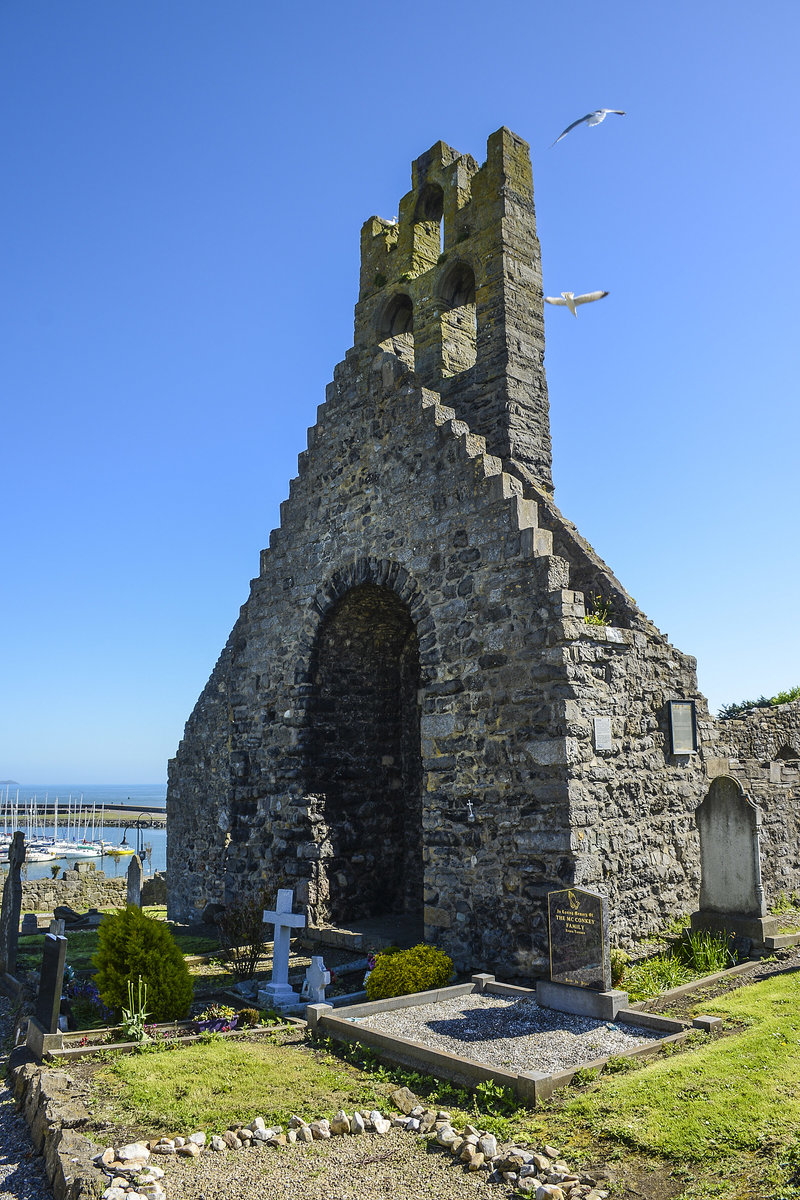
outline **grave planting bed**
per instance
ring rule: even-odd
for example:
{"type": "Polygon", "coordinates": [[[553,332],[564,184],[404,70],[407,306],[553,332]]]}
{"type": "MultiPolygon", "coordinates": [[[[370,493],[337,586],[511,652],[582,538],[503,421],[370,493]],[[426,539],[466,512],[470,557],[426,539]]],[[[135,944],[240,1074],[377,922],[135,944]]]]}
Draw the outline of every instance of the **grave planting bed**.
{"type": "Polygon", "coordinates": [[[555,1089],[565,1086],[579,1069],[602,1067],[610,1057],[642,1057],[655,1054],[667,1043],[683,1042],[691,1032],[691,1026],[666,1016],[622,1009],[613,1022],[584,1018],[537,1007],[535,990],[497,982],[492,976],[477,975],[469,983],[332,1010],[322,1005],[309,1005],[306,1014],[313,1032],[336,1040],[367,1045],[385,1062],[417,1070],[472,1089],[488,1079],[510,1090],[527,1105],[549,1097],[555,1089]],[[485,1036],[476,1030],[475,1011],[482,1008],[489,1013],[477,1022],[484,1024],[485,1036]],[[560,1055],[548,1051],[547,1043],[560,1042],[560,1055]],[[529,1039],[522,1054],[519,1048],[523,1038],[529,1039]]]}

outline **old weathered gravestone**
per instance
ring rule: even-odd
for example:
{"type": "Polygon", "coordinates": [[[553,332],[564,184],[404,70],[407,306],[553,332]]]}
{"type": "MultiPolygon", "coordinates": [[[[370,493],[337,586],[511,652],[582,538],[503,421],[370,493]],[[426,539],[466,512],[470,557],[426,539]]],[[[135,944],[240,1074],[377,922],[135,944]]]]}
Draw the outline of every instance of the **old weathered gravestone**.
{"type": "Polygon", "coordinates": [[[330,971],[326,970],[323,957],[314,955],[311,959],[311,965],[306,971],[303,995],[311,1004],[326,1003],[325,988],[331,983],[331,976],[330,971]]]}
{"type": "Polygon", "coordinates": [[[38,916],[34,913],[25,913],[22,918],[22,923],[20,932],[22,936],[34,935],[38,933],[38,916]]]}
{"type": "Polygon", "coordinates": [[[141,907],[141,894],[143,875],[143,870],[141,860],[136,853],[131,858],[127,873],[127,904],[137,907],[141,907]]]}
{"type": "Polygon", "coordinates": [[[709,929],[728,932],[758,940],[777,932],[778,920],[766,916],[767,908],[761,880],[760,843],[761,815],[759,809],[744,792],[740,783],[731,777],[720,776],[713,781],[705,798],[694,812],[700,838],[701,870],[700,909],[690,917],[692,929],[709,929]]]}
{"type": "Polygon", "coordinates": [[[62,919],[51,918],[48,932],[57,936],[62,936],[65,934],[66,926],[66,922],[62,919]]]}
{"type": "Polygon", "coordinates": [[[14,834],[8,850],[9,868],[3,889],[2,904],[0,911],[0,974],[6,972],[13,975],[16,969],[17,949],[22,898],[21,867],[25,860],[25,846],[23,833],[18,831],[14,834]]]}
{"type": "Polygon", "coordinates": [[[67,941],[66,937],[47,933],[45,939],[35,1017],[45,1034],[53,1034],[58,1032],[58,1023],[62,990],[67,941]]]}
{"type": "Polygon", "coordinates": [[[293,889],[279,889],[275,911],[266,910],[263,915],[264,922],[274,925],[273,966],[271,982],[258,991],[258,1001],[260,1005],[276,1008],[284,1008],[299,1004],[300,995],[292,989],[288,982],[288,975],[290,944],[290,930],[304,927],[306,919],[304,915],[292,913],[293,889]]]}
{"type": "Polygon", "coordinates": [[[541,1006],[608,1019],[627,1004],[627,993],[612,990],[607,897],[581,888],[572,888],[548,893],[548,910],[550,953],[550,981],[537,982],[537,1001],[541,1006]]]}

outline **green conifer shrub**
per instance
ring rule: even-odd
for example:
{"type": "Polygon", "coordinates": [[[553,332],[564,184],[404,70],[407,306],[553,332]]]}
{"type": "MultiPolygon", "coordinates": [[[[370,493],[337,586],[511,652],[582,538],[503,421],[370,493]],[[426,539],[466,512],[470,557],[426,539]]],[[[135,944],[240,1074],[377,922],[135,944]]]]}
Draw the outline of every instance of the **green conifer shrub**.
{"type": "Polygon", "coordinates": [[[136,986],[140,976],[147,989],[147,1008],[151,1020],[158,1022],[183,1019],[188,1015],[193,989],[187,965],[167,925],[163,922],[147,917],[134,905],[103,918],[98,930],[98,948],[92,960],[96,970],[95,980],[102,1001],[119,1015],[128,1002],[128,982],[136,986]]]}
{"type": "Polygon", "coordinates": [[[381,953],[377,955],[374,969],[370,973],[366,986],[368,999],[372,1001],[446,986],[453,972],[453,962],[443,951],[434,946],[421,944],[409,949],[387,954],[381,953]]]}

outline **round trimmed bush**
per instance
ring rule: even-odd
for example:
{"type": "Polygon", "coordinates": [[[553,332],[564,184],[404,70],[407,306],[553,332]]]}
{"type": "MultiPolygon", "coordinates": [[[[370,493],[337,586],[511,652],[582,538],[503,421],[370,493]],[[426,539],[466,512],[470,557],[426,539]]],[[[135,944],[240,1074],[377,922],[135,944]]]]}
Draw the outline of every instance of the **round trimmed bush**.
{"type": "Polygon", "coordinates": [[[434,946],[420,944],[410,949],[397,951],[390,954],[380,953],[366,983],[367,996],[370,1001],[439,988],[447,984],[453,972],[453,962],[443,951],[434,946]]]}
{"type": "Polygon", "coordinates": [[[135,989],[140,975],[147,988],[145,1007],[150,1021],[158,1022],[183,1019],[187,1016],[192,999],[193,987],[188,968],[168,926],[163,922],[147,917],[136,906],[130,906],[103,919],[98,930],[98,948],[92,960],[96,968],[95,980],[101,1000],[118,1014],[128,1005],[128,981],[132,982],[135,989]]]}

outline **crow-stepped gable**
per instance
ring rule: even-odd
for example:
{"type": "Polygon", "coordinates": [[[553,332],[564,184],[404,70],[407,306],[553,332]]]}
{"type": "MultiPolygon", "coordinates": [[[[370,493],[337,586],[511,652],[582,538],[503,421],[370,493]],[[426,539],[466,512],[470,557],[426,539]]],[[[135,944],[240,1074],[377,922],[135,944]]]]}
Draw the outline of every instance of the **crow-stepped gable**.
{"type": "MultiPolygon", "coordinates": [[[[763,726],[749,743],[744,726],[722,740],[697,685],[694,660],[670,646],[553,502],[541,276],[528,146],[505,128],[490,137],[484,166],[440,142],[416,161],[396,223],[372,217],[363,228],[354,344],[334,373],[248,599],[188,723],[168,776],[168,909],[172,919],[193,920],[206,907],[261,888],[291,886],[311,922],[337,924],[383,914],[405,914],[464,966],[532,976],[546,967],[546,892],[574,884],[608,894],[613,938],[620,944],[698,903],[699,852],[694,813],[714,777],[742,769],[737,746],[780,749],[781,790],[767,826],[781,855],[763,868],[764,886],[800,886],[798,844],[780,814],[796,806],[798,773],[786,756],[800,747],[800,703],[774,735],[763,726]],[[695,741],[673,741],[669,702],[680,701],[695,741]],[[595,596],[608,618],[584,619],[595,596]]],[[[751,761],[746,778],[766,782],[769,763],[751,761]]]]}

